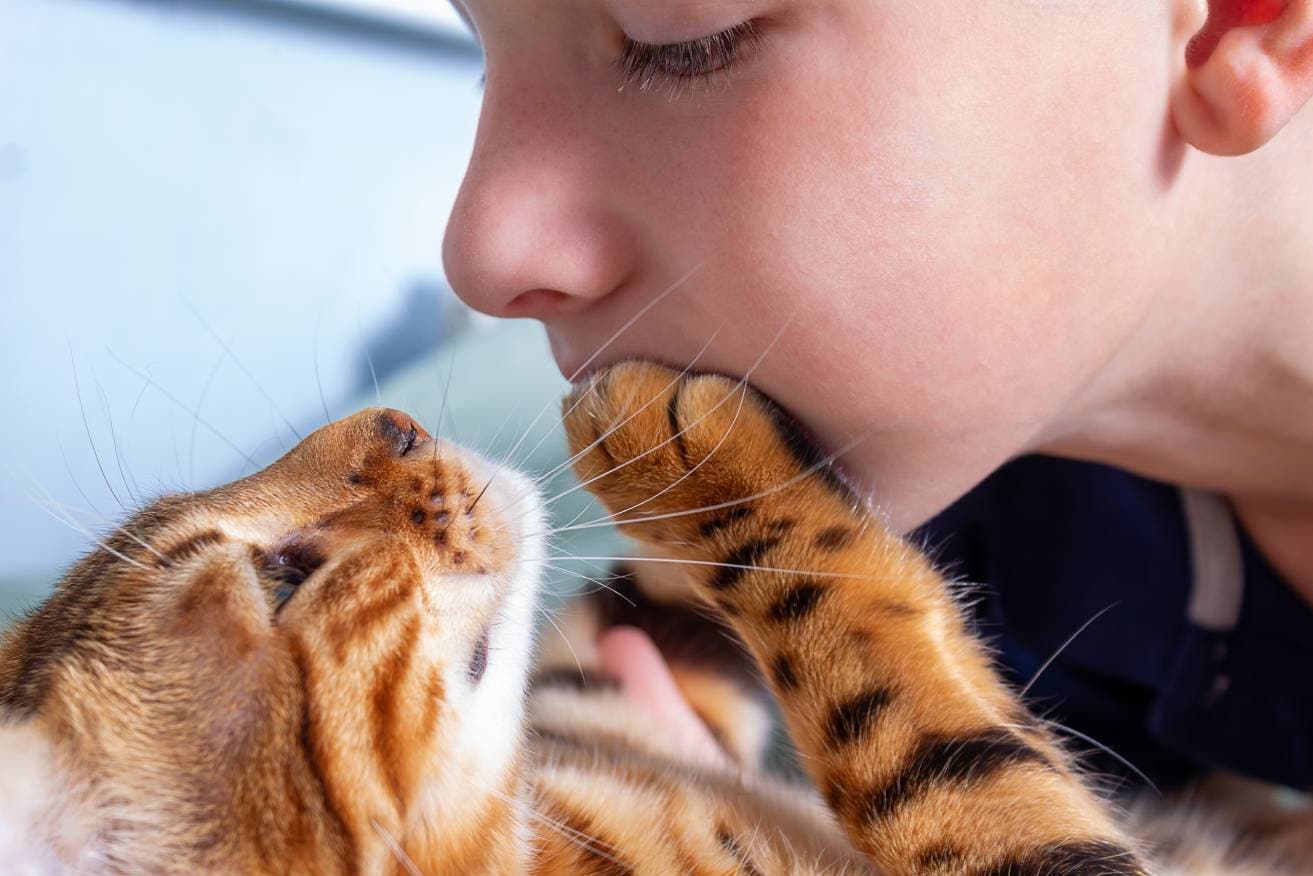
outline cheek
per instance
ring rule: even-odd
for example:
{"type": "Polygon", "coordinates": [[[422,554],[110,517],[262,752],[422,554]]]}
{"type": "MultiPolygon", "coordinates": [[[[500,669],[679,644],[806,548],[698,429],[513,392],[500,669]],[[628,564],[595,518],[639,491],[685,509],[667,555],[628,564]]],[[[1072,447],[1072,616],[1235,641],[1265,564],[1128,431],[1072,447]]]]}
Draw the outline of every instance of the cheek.
{"type": "MultiPolygon", "coordinates": [[[[892,426],[903,416],[923,429],[940,420],[945,429],[997,411],[1004,390],[1012,405],[1041,417],[1101,359],[1107,343],[1134,313],[1135,301],[1108,295],[1109,289],[1134,288],[1131,240],[1148,232],[1147,217],[1132,210],[1150,186],[1139,186],[1141,156],[1151,165],[1159,129],[1150,111],[1134,127],[1149,133],[1145,143],[1129,143],[1103,124],[1120,112],[1082,70],[1051,70],[1042,60],[1021,66],[1023,44],[1037,35],[975,28],[968,44],[960,26],[932,20],[880,22],[878,29],[851,34],[840,52],[817,45],[791,47],[793,67],[808,70],[805,78],[772,68],[749,81],[717,120],[691,137],[675,175],[688,178],[710,210],[684,223],[683,251],[707,253],[706,292],[685,327],[728,324],[738,339],[728,371],[746,368],[789,315],[796,321],[777,357],[788,372],[766,365],[759,382],[786,400],[802,385],[860,386],[871,398],[886,399],[877,414],[892,426]],[[1070,116],[1073,102],[1086,117],[1070,116]]],[[[1080,54],[1063,30],[1053,52],[1080,54]]],[[[829,400],[836,415],[852,398],[829,400]]]]}

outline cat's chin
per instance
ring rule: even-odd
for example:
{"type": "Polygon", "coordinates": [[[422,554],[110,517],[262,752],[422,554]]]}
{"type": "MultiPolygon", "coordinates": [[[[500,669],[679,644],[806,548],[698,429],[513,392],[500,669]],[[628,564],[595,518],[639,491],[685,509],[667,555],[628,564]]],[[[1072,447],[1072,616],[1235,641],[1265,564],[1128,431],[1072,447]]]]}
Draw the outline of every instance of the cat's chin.
{"type": "Polygon", "coordinates": [[[33,722],[15,724],[0,724],[0,787],[10,791],[0,809],[0,873],[44,876],[68,872],[71,859],[76,859],[91,833],[76,811],[72,791],[57,775],[55,751],[33,722]]]}
{"type": "Polygon", "coordinates": [[[517,472],[477,458],[468,461],[476,476],[491,480],[484,501],[491,502],[510,531],[516,554],[508,571],[510,585],[488,628],[486,668],[470,693],[468,705],[462,708],[455,760],[470,772],[472,781],[491,784],[500,782],[506,770],[517,761],[523,740],[522,723],[525,692],[532,663],[536,634],[535,620],[544,569],[547,524],[542,501],[532,481],[517,472]]]}

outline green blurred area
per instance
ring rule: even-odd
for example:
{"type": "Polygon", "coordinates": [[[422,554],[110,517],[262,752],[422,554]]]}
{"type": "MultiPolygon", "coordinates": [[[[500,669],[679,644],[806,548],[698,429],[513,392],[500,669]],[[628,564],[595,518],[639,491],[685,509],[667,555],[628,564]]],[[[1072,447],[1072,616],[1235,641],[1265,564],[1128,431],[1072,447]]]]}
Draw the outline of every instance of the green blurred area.
{"type": "MultiPolygon", "coordinates": [[[[451,341],[358,400],[357,408],[380,403],[407,411],[429,429],[534,476],[561,470],[540,486],[555,526],[599,520],[603,513],[583,489],[572,489],[576,483],[565,462],[567,445],[560,424],[560,399],[568,387],[553,362],[540,325],[526,321],[476,322],[451,341]]],[[[571,556],[613,556],[623,545],[610,527],[595,527],[554,535],[549,552],[557,569],[548,570],[548,599],[554,600],[587,581],[585,576],[599,577],[605,574],[605,563],[572,560],[571,556]]],[[[0,626],[8,622],[46,597],[62,569],[53,569],[48,575],[0,580],[0,626]]],[[[69,556],[64,565],[71,565],[77,558],[69,556]]]]}
{"type": "Polygon", "coordinates": [[[4,626],[37,604],[47,595],[57,576],[57,572],[53,572],[47,577],[0,578],[0,626],[4,626]]]}

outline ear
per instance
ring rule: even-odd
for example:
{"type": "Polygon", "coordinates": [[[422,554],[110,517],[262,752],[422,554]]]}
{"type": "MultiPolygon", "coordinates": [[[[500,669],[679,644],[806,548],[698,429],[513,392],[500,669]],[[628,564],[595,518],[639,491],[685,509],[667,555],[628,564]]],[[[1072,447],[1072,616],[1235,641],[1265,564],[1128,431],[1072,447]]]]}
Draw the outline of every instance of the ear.
{"type": "Polygon", "coordinates": [[[1172,117],[1180,137],[1202,151],[1217,155],[1242,155],[1266,144],[1290,121],[1313,93],[1313,0],[1208,0],[1208,21],[1186,46],[1186,64],[1172,98],[1172,117]]]}
{"type": "Polygon", "coordinates": [[[61,800],[58,785],[54,778],[53,752],[44,738],[30,724],[8,725],[0,723],[0,788],[6,789],[6,799],[0,807],[0,872],[41,876],[62,872],[63,868],[55,853],[53,840],[62,830],[52,823],[52,816],[64,809],[66,801],[61,800]]]}

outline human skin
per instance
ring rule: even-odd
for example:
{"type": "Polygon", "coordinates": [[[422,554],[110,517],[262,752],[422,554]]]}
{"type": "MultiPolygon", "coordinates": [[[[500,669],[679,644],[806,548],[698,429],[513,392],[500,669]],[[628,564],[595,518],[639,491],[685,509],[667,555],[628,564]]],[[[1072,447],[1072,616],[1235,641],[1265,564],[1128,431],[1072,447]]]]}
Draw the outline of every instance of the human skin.
{"type": "Polygon", "coordinates": [[[1291,0],[1244,24],[1256,0],[1218,0],[1211,9],[1221,37],[1186,51],[1210,11],[1202,0],[935,0],[917,4],[857,0],[462,0],[486,54],[486,95],[475,148],[447,233],[443,255],[451,285],[469,304],[492,315],[541,319],[562,372],[571,377],[624,323],[679,278],[694,272],[592,361],[593,366],[636,355],[743,376],[798,415],[900,529],[921,524],[1011,457],[1035,451],[1092,460],[1227,495],[1260,547],[1305,597],[1313,599],[1313,115],[1297,112],[1313,87],[1313,0],[1291,0]],[[715,33],[753,19],[761,40],[710,80],[643,89],[624,82],[615,62],[627,38],[661,45],[715,33]]]}

